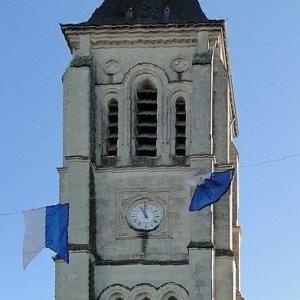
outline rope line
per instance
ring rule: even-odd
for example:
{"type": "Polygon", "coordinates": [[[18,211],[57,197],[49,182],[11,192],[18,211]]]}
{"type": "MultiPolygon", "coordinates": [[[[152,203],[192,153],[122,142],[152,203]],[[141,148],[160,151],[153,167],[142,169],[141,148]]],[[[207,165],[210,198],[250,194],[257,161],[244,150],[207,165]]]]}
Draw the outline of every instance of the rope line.
{"type": "Polygon", "coordinates": [[[246,168],[257,167],[264,165],[272,164],[276,163],[289,159],[297,157],[300,157],[300,153],[298,153],[296,154],[290,155],[282,157],[278,159],[268,160],[257,163],[246,165],[244,165],[240,166],[240,169],[246,168]]]}
{"type": "MultiPolygon", "coordinates": [[[[300,153],[296,153],[296,154],[289,155],[282,157],[278,159],[269,160],[263,161],[257,163],[245,165],[240,166],[239,168],[242,169],[250,168],[255,167],[259,167],[264,165],[273,164],[286,160],[298,157],[300,157],[300,153]]],[[[23,210],[19,210],[19,211],[10,212],[6,213],[0,213],[0,217],[12,216],[13,215],[22,214],[23,212],[23,210]]],[[[95,196],[89,198],[89,200],[97,198],[95,196]]]]}
{"type": "Polygon", "coordinates": [[[14,215],[20,214],[24,211],[13,211],[15,212],[4,213],[0,213],[0,217],[2,217],[14,215]]]}

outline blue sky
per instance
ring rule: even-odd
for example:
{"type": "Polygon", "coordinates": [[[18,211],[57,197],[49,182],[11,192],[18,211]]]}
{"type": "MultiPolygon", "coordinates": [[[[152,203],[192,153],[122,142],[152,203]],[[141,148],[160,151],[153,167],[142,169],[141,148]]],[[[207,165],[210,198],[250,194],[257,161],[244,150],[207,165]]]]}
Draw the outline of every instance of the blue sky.
{"type": "MultiPolygon", "coordinates": [[[[1,37],[0,58],[1,99],[0,106],[0,160],[2,168],[0,175],[0,213],[43,206],[55,203],[58,198],[58,178],[56,167],[61,165],[62,131],[62,94],[61,77],[70,59],[70,55],[59,28],[59,24],[86,20],[100,2],[95,0],[65,0],[39,1],[11,0],[0,2],[1,37]]],[[[298,0],[278,0],[274,1],[258,0],[232,1],[202,0],[201,5],[209,18],[224,18],[228,20],[229,41],[240,127],[240,136],[236,142],[240,151],[241,165],[253,164],[294,154],[300,154],[300,77],[299,40],[300,24],[299,20],[300,4],[298,0]]],[[[240,221],[243,228],[242,259],[242,285],[244,294],[248,300],[285,300],[300,299],[300,263],[298,252],[300,247],[299,232],[300,200],[297,181],[300,162],[299,156],[276,163],[241,169],[240,188],[240,221]]],[[[50,258],[52,253],[46,250],[23,272],[21,264],[21,254],[23,231],[23,221],[21,216],[0,217],[1,248],[0,253],[0,299],[54,299],[54,266],[50,258]]]]}

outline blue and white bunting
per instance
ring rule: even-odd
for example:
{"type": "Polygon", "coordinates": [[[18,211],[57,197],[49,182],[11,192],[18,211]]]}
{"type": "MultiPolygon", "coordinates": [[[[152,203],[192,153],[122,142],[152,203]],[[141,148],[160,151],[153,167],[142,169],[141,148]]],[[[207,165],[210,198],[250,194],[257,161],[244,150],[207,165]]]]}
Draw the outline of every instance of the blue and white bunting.
{"type": "Polygon", "coordinates": [[[234,169],[230,169],[222,172],[216,172],[203,175],[196,176],[187,182],[192,186],[195,187],[195,190],[192,197],[189,209],[189,211],[198,211],[219,201],[224,194],[229,190],[233,177],[234,173],[234,169]]]}
{"type": "Polygon", "coordinates": [[[23,247],[23,267],[26,268],[35,256],[37,256],[44,247],[51,249],[58,255],[58,257],[68,263],[69,261],[68,236],[69,212],[69,204],[57,204],[59,205],[49,206],[32,210],[23,211],[25,226],[25,231],[23,247]]]}

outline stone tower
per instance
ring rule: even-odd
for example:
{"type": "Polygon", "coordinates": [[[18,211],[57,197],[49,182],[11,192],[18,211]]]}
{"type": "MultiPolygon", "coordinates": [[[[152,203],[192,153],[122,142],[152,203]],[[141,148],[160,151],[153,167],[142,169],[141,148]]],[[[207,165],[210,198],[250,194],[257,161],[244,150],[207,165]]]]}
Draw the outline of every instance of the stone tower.
{"type": "Polygon", "coordinates": [[[231,77],[225,25],[224,20],[208,20],[196,0],[105,0],[86,23],[62,25],[62,30],[73,57],[63,77],[64,93],[64,136],[63,167],[59,168],[60,180],[60,202],[70,201],[70,265],[56,259],[56,300],[87,300],[91,299],[108,300],[240,300],[239,259],[240,228],[238,224],[238,171],[230,190],[217,204],[195,213],[187,212],[192,190],[186,181],[196,174],[205,174],[238,166],[238,154],[232,142],[238,133],[237,119],[231,77]]]}

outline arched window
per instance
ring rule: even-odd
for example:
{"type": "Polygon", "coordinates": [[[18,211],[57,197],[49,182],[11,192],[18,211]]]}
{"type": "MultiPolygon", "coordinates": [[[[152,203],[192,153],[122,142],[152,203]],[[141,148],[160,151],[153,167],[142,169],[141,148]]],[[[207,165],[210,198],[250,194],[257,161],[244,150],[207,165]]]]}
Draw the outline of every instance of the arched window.
{"type": "Polygon", "coordinates": [[[178,300],[176,297],[172,296],[167,299],[169,300],[178,300]]]}
{"type": "Polygon", "coordinates": [[[145,81],[137,91],[136,112],[136,156],[144,156],[155,157],[157,154],[156,144],[157,138],[157,91],[150,81],[145,81]]]}
{"type": "Polygon", "coordinates": [[[109,101],[108,106],[108,123],[107,144],[107,155],[110,156],[117,156],[117,152],[118,132],[118,103],[116,99],[113,99],[109,101]]]}
{"type": "Polygon", "coordinates": [[[186,112],[185,103],[184,99],[180,97],[176,101],[175,108],[176,106],[176,125],[175,123],[176,130],[176,137],[175,152],[176,156],[185,156],[186,154],[186,112]]]}

